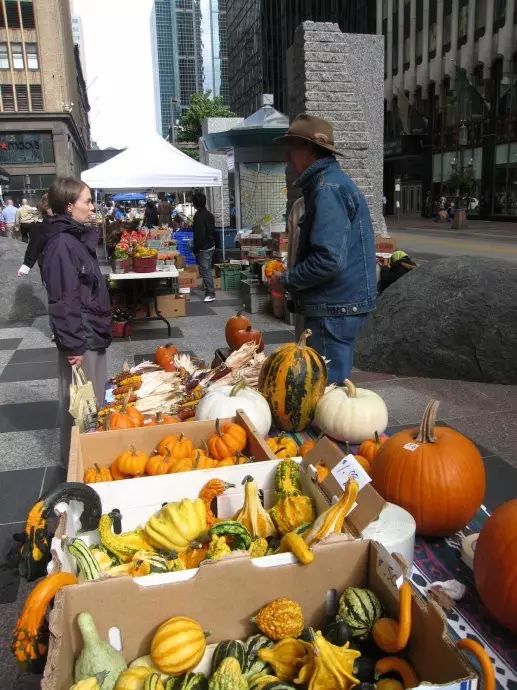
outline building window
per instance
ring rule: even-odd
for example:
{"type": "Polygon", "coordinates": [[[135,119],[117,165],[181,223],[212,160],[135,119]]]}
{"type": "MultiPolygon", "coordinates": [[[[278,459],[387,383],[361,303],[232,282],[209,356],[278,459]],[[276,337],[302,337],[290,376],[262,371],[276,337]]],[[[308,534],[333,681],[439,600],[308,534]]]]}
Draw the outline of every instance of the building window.
{"type": "Polygon", "coordinates": [[[423,59],[423,0],[417,0],[416,7],[416,62],[418,65],[422,63],[423,59]]]}
{"type": "Polygon", "coordinates": [[[22,18],[23,28],[28,29],[35,29],[35,23],[33,7],[33,0],[20,0],[20,5],[22,18]]]}
{"type": "Polygon", "coordinates": [[[24,84],[16,84],[16,90],[17,108],[18,112],[29,112],[29,104],[27,86],[24,84]]]}
{"type": "Polygon", "coordinates": [[[475,38],[478,39],[485,34],[486,8],[486,0],[476,0],[475,17],[475,38]]]}
{"type": "Polygon", "coordinates": [[[33,111],[43,111],[43,102],[42,89],[41,85],[37,84],[31,84],[30,87],[31,98],[32,108],[33,111]]]}
{"type": "Polygon", "coordinates": [[[505,23],[506,11],[506,0],[494,0],[493,28],[494,33],[502,27],[503,27],[505,23]]]}
{"type": "Polygon", "coordinates": [[[467,42],[468,34],[468,0],[460,0],[459,14],[458,19],[458,47],[462,46],[467,42]]]}
{"type": "Polygon", "coordinates": [[[14,69],[24,69],[24,60],[22,44],[20,43],[11,43],[12,64],[14,69]]]}
{"type": "Polygon", "coordinates": [[[407,0],[405,0],[404,7],[404,37],[403,56],[404,70],[408,69],[410,65],[410,35],[411,31],[410,10],[410,2],[407,0]]]}
{"type": "Polygon", "coordinates": [[[7,43],[0,43],[0,69],[9,69],[10,65],[9,58],[7,43]]]}
{"type": "Polygon", "coordinates": [[[6,112],[15,112],[13,87],[9,84],[4,84],[0,86],[2,99],[3,111],[6,112]]]}
{"type": "Polygon", "coordinates": [[[392,74],[395,75],[398,73],[398,59],[399,55],[398,50],[399,30],[398,19],[398,1],[394,8],[392,23],[392,74]]]}
{"type": "Polygon", "coordinates": [[[38,52],[36,43],[27,43],[25,47],[26,49],[27,65],[30,70],[39,70],[38,52]]]}
{"type": "Polygon", "coordinates": [[[429,8],[429,25],[428,48],[428,55],[429,59],[433,59],[436,55],[437,35],[437,2],[431,2],[429,8]]]}
{"type": "Polygon", "coordinates": [[[451,45],[452,23],[452,0],[444,0],[443,19],[443,41],[442,54],[444,54],[450,50],[451,45]]]}

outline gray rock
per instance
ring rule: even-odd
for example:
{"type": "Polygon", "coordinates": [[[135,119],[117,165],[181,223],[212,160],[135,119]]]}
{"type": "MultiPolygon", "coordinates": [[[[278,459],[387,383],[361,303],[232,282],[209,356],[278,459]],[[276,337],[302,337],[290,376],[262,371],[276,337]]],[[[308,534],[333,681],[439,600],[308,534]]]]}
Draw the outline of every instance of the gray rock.
{"type": "Polygon", "coordinates": [[[510,384],[517,384],[517,266],[503,261],[474,257],[452,257],[431,262],[420,267],[397,281],[379,297],[376,311],[370,314],[356,342],[355,365],[362,369],[406,375],[510,384]]]}

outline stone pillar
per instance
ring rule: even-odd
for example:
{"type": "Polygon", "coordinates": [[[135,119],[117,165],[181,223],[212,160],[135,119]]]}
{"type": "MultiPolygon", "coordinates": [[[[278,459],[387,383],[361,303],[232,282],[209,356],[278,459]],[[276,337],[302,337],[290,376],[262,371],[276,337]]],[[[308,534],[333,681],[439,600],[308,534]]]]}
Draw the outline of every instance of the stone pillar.
{"type": "Polygon", "coordinates": [[[384,36],[342,33],[336,23],[316,23],[307,21],[296,30],[293,47],[289,55],[291,61],[289,85],[289,115],[291,120],[303,112],[329,120],[333,125],[337,149],[344,154],[338,159],[344,169],[363,192],[368,202],[375,228],[379,230],[382,213],[383,179],[383,146],[384,36]]]}

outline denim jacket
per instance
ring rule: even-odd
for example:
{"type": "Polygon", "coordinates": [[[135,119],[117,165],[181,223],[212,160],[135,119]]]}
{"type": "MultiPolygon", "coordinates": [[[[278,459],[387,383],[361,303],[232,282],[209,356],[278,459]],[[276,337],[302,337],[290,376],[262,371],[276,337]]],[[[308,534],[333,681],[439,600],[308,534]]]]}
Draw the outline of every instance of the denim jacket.
{"type": "Polygon", "coordinates": [[[302,187],[305,203],[305,214],[300,221],[300,232],[297,257],[294,267],[282,276],[284,283],[294,299],[296,312],[308,316],[330,316],[364,314],[374,309],[376,297],[376,269],[374,232],[366,200],[354,183],[343,171],[333,156],[318,160],[302,173],[295,184],[302,187]]]}

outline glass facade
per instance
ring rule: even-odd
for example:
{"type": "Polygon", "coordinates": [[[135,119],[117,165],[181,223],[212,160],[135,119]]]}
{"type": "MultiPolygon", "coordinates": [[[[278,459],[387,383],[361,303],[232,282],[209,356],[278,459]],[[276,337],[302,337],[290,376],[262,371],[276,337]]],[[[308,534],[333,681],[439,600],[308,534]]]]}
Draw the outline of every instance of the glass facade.
{"type": "Polygon", "coordinates": [[[226,49],[227,42],[226,31],[226,0],[154,0],[154,34],[156,42],[156,52],[162,133],[165,138],[169,135],[172,122],[177,120],[188,106],[192,94],[209,91],[216,96],[221,96],[228,102],[228,65],[226,49]]]}

